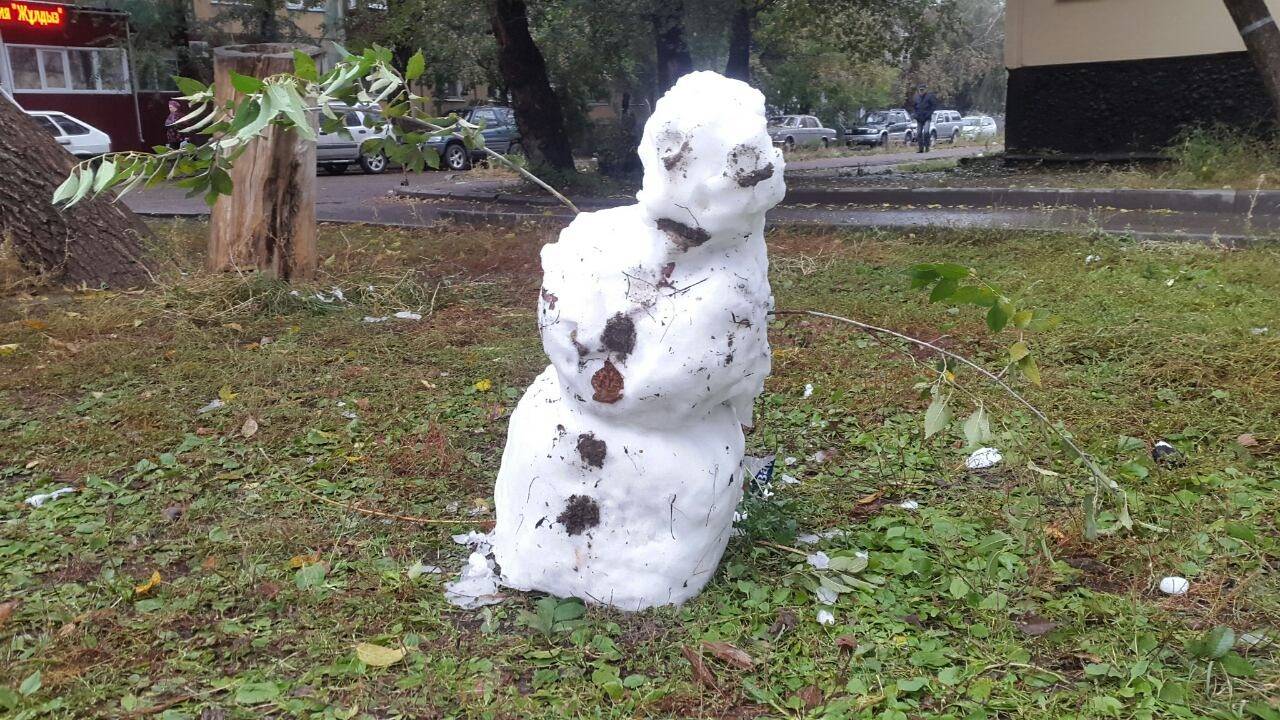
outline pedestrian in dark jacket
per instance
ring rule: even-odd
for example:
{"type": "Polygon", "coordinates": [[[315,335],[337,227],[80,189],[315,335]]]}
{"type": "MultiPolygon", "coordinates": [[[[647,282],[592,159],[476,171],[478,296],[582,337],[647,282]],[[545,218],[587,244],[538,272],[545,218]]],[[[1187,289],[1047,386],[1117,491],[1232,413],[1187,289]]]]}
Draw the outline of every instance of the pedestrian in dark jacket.
{"type": "Polygon", "coordinates": [[[910,100],[908,109],[917,123],[916,137],[918,146],[918,153],[924,153],[930,151],[931,141],[931,123],[933,114],[937,108],[937,101],[935,96],[927,90],[926,86],[922,84],[917,88],[916,94],[910,100]]]}

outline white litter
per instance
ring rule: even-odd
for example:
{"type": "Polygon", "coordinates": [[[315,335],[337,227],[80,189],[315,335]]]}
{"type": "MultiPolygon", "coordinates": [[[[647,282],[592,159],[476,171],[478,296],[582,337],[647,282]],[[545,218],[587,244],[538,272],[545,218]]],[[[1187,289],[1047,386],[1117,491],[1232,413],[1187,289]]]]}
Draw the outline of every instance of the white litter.
{"type": "Polygon", "coordinates": [[[807,563],[817,569],[828,569],[830,562],[830,557],[824,552],[819,551],[819,552],[807,555],[807,563]]]}
{"type": "Polygon", "coordinates": [[[407,576],[411,579],[416,579],[425,574],[443,574],[444,571],[441,567],[433,565],[426,565],[419,561],[417,561],[407,569],[407,576]]]}
{"type": "Polygon", "coordinates": [[[1245,632],[1239,636],[1240,642],[1244,645],[1252,647],[1260,645],[1266,642],[1268,639],[1265,633],[1259,632],[1245,632]]]}
{"type": "Polygon", "coordinates": [[[971,470],[978,470],[991,468],[1000,463],[1003,459],[1001,452],[995,448],[984,447],[977,450],[970,455],[966,460],[966,467],[971,470]]]}
{"type": "Polygon", "coordinates": [[[1102,261],[1102,256],[1090,254],[1085,259],[1085,264],[1090,264],[1102,261]]]}
{"type": "Polygon", "coordinates": [[[554,243],[543,246],[538,326],[550,365],[532,384],[513,413],[495,489],[494,550],[504,586],[579,598],[631,611],[688,601],[716,574],[743,491],[744,426],[753,424],[753,407],[771,367],[767,335],[769,297],[763,215],[784,196],[783,158],[766,133],[764,96],[746,84],[708,72],[687,73],[657,104],[645,127],[639,153],[645,171],[638,204],[579,214],[554,243]]]}
{"type": "Polygon", "coordinates": [[[826,462],[829,458],[831,454],[828,450],[819,450],[806,458],[807,461],[819,464],[826,462]]]}
{"type": "Polygon", "coordinates": [[[782,474],[780,478],[784,484],[792,485],[801,483],[798,479],[791,475],[787,474],[782,474]]]}
{"type": "Polygon", "coordinates": [[[379,323],[387,321],[389,318],[389,316],[363,316],[363,322],[368,323],[379,323]]]}
{"type": "Polygon", "coordinates": [[[225,402],[220,398],[216,398],[210,402],[197,410],[197,414],[204,414],[216,410],[225,406],[225,402]]]}
{"type": "Polygon", "coordinates": [[[908,499],[903,501],[899,503],[899,507],[906,510],[917,510],[920,506],[918,502],[912,499],[908,499]]]}
{"type": "Polygon", "coordinates": [[[835,616],[831,611],[824,609],[820,609],[817,613],[817,621],[823,625],[831,625],[835,623],[835,616]]]}
{"type": "Polygon", "coordinates": [[[26,498],[25,503],[35,508],[39,508],[47,502],[54,500],[62,496],[76,491],[74,487],[67,486],[48,493],[38,494],[26,498]]]}
{"type": "Polygon", "coordinates": [[[798,463],[797,458],[788,456],[784,460],[784,465],[788,466],[792,466],[798,463]]]}
{"type": "Polygon", "coordinates": [[[491,537],[487,534],[474,531],[467,532],[469,533],[453,535],[452,540],[457,544],[470,547],[475,550],[481,552],[486,553],[490,550],[492,542],[491,537]]]}
{"type": "Polygon", "coordinates": [[[805,385],[803,395],[804,398],[808,398],[812,396],[814,391],[814,387],[811,383],[805,385]]]}
{"type": "Polygon", "coordinates": [[[808,534],[801,534],[796,537],[796,542],[801,544],[810,545],[818,543],[821,538],[815,534],[810,533],[808,534]]]}
{"type": "Polygon", "coordinates": [[[504,598],[498,590],[498,578],[495,572],[494,562],[481,552],[477,551],[470,554],[466,564],[460,574],[459,579],[446,585],[445,596],[449,603],[464,609],[473,609],[502,602],[504,598]]]}
{"type": "Polygon", "coordinates": [[[1173,596],[1180,596],[1186,594],[1189,590],[1189,581],[1185,578],[1177,576],[1170,576],[1162,579],[1159,584],[1159,588],[1163,593],[1173,596]]]}
{"type": "Polygon", "coordinates": [[[403,320],[417,321],[423,319],[421,314],[409,311],[401,311],[394,313],[393,317],[403,320]]]}
{"type": "Polygon", "coordinates": [[[838,600],[840,594],[836,590],[820,585],[815,594],[819,602],[824,605],[834,605],[838,600]]]}
{"type": "Polygon", "coordinates": [[[1269,333],[1269,327],[1264,326],[1262,327],[1255,327],[1250,329],[1250,332],[1252,335],[1259,336],[1269,333]]]}

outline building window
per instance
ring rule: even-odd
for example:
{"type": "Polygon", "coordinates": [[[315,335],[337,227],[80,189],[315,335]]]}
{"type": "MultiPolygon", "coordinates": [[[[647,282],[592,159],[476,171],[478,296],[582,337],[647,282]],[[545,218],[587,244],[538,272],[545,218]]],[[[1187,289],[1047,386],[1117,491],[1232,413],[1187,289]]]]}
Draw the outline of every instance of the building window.
{"type": "Polygon", "coordinates": [[[8,45],[8,56],[14,90],[30,92],[59,92],[128,93],[131,88],[125,51],[118,48],[75,48],[41,47],[8,45]]]}

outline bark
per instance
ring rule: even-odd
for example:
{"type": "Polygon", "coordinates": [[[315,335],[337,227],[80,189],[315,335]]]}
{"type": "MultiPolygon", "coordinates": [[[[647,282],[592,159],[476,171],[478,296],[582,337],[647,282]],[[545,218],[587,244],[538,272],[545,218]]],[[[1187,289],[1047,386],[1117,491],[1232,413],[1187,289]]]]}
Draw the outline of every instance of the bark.
{"type": "Polygon", "coordinates": [[[730,37],[725,76],[746,82],[750,82],[750,55],[752,39],[752,29],[755,12],[745,2],[735,10],[730,21],[730,37]]]}
{"type": "Polygon", "coordinates": [[[575,170],[561,105],[549,81],[544,57],[530,34],[526,5],[523,0],[489,0],[488,7],[492,29],[499,48],[499,69],[511,97],[525,151],[533,165],[548,167],[567,173],[575,170]]]}
{"type": "Polygon", "coordinates": [[[683,0],[672,0],[658,3],[658,11],[651,16],[655,43],[658,89],[656,94],[660,97],[682,76],[692,71],[692,60],[690,51],[684,37],[684,28],[683,24],[684,6],[683,0]]]}
{"type": "MultiPolygon", "coordinates": [[[[315,181],[316,171],[316,144],[291,129],[273,126],[248,144],[230,171],[234,191],[228,196],[219,196],[211,214],[208,266],[210,270],[259,270],[283,280],[312,277],[316,267],[315,181]]],[[[316,46],[280,44],[225,46],[214,50],[216,102],[237,101],[240,96],[231,85],[229,72],[260,78],[294,70],[293,49],[299,49],[317,59],[324,53],[316,46]]],[[[313,130],[318,125],[312,112],[313,130]]]]}
{"type": "Polygon", "coordinates": [[[1265,0],[1223,0],[1241,34],[1247,49],[1262,79],[1273,106],[1273,116],[1280,127],[1280,28],[1272,17],[1265,0]]]}
{"type": "Polygon", "coordinates": [[[0,92],[0,189],[0,242],[10,241],[22,266],[55,282],[119,288],[137,287],[149,283],[154,265],[145,255],[153,236],[146,225],[126,207],[105,196],[95,199],[87,199],[64,211],[54,207],[51,201],[55,189],[66,179],[76,160],[25,113],[0,92]]]}

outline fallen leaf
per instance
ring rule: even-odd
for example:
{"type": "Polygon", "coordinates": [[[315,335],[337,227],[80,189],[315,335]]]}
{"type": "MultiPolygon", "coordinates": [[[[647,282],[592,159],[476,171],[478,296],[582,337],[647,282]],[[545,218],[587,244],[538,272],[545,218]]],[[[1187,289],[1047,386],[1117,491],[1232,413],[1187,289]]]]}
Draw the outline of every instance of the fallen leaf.
{"type": "Polygon", "coordinates": [[[355,404],[359,410],[365,411],[369,410],[371,406],[371,402],[366,398],[360,398],[355,400],[355,404]]]}
{"type": "Polygon", "coordinates": [[[729,664],[748,671],[754,667],[754,661],[746,652],[729,643],[721,642],[704,642],[703,646],[716,657],[729,664]]]}
{"type": "Polygon", "coordinates": [[[401,648],[389,648],[371,643],[361,643],[356,646],[357,657],[368,666],[377,667],[387,667],[397,663],[405,657],[405,650],[401,648]]]}
{"type": "Polygon", "coordinates": [[[42,320],[36,319],[27,319],[22,322],[27,327],[36,331],[42,331],[48,328],[48,323],[42,320]]]}
{"type": "Polygon", "coordinates": [[[13,614],[22,602],[18,600],[5,601],[7,602],[0,603],[0,627],[2,627],[13,614]]]}
{"type": "Polygon", "coordinates": [[[1237,442],[1240,446],[1248,448],[1257,447],[1259,443],[1254,435],[1246,433],[1247,434],[1242,434],[1237,438],[1237,442]]]}
{"type": "Polygon", "coordinates": [[[237,397],[237,393],[232,392],[230,385],[223,385],[220,389],[218,395],[220,400],[224,403],[229,403],[237,397]]]}
{"type": "Polygon", "coordinates": [[[1042,636],[1051,632],[1059,626],[1059,624],[1036,614],[1026,614],[1015,626],[1023,633],[1029,636],[1036,637],[1042,636]]]}
{"type": "Polygon", "coordinates": [[[206,556],[201,565],[202,569],[206,571],[211,571],[217,569],[220,564],[220,559],[215,556],[206,556]]]}
{"type": "Polygon", "coordinates": [[[796,696],[800,701],[806,710],[810,710],[822,704],[824,700],[824,694],[816,685],[808,685],[797,692],[796,696]]]}
{"type": "Polygon", "coordinates": [[[57,349],[63,350],[69,353],[74,354],[79,352],[81,348],[78,344],[68,342],[64,342],[55,338],[50,337],[48,340],[49,345],[57,349]]]}
{"type": "Polygon", "coordinates": [[[245,438],[251,438],[257,433],[259,426],[256,420],[251,416],[246,418],[239,433],[245,438]]]}
{"type": "Polygon", "coordinates": [[[707,667],[701,655],[688,646],[682,646],[682,653],[691,666],[694,678],[699,683],[711,690],[719,690],[715,677],[707,667]]]}
{"type": "Polygon", "coordinates": [[[836,643],[837,648],[841,651],[855,652],[858,647],[858,643],[856,637],[850,634],[846,634],[837,638],[836,643]]]}
{"type": "Polygon", "coordinates": [[[6,344],[0,345],[0,356],[10,355],[16,352],[20,346],[18,343],[10,343],[6,344]]]}
{"type": "Polygon", "coordinates": [[[474,390],[481,392],[489,392],[492,388],[492,381],[486,378],[478,381],[474,385],[474,390]]]}
{"type": "Polygon", "coordinates": [[[592,375],[591,384],[594,391],[593,400],[607,404],[615,403],[622,398],[624,387],[624,378],[613,363],[609,360],[605,360],[601,368],[592,375]]]}
{"type": "Polygon", "coordinates": [[[867,505],[873,503],[879,499],[882,495],[882,491],[877,491],[875,492],[864,496],[855,501],[855,505],[867,505]]]}
{"type": "Polygon", "coordinates": [[[145,595],[162,583],[162,577],[159,571],[155,570],[150,577],[145,583],[135,586],[134,590],[136,595],[145,595]]]}
{"type": "Polygon", "coordinates": [[[296,555],[289,559],[289,564],[292,569],[299,569],[311,565],[316,564],[320,562],[320,556],[318,552],[306,555],[296,555]]]}
{"type": "Polygon", "coordinates": [[[233,330],[238,331],[243,331],[243,327],[238,323],[232,322],[230,323],[225,323],[221,326],[224,328],[233,330]]]}
{"type": "Polygon", "coordinates": [[[792,610],[784,609],[778,612],[778,617],[769,629],[769,633],[776,637],[794,628],[798,625],[798,619],[796,615],[792,610]]]}

